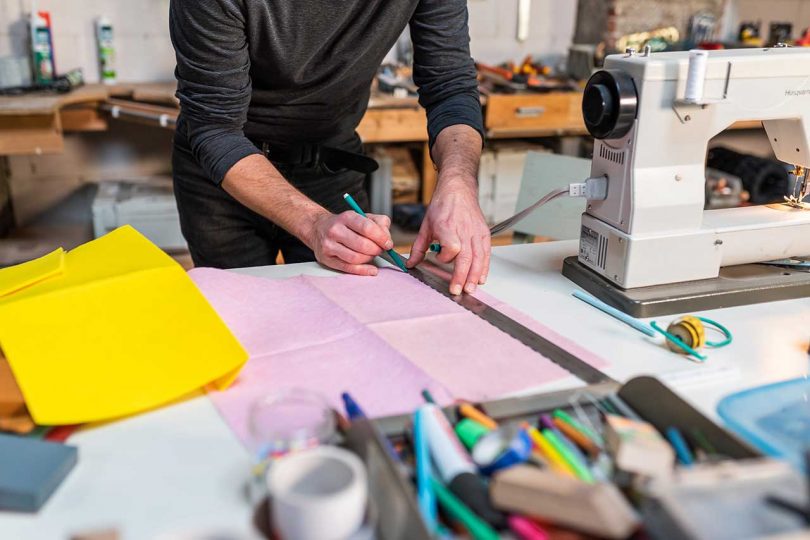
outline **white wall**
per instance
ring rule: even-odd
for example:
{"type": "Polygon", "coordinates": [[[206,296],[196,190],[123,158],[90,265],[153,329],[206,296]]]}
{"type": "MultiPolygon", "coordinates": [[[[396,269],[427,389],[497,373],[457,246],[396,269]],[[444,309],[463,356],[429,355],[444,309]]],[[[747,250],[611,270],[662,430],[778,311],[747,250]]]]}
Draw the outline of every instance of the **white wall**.
{"type": "MultiPolygon", "coordinates": [[[[58,73],[78,67],[83,69],[86,80],[92,82],[98,80],[97,56],[95,48],[94,19],[101,15],[108,17],[113,24],[115,33],[116,65],[120,80],[126,82],[153,81],[164,81],[173,79],[174,57],[168,34],[168,10],[169,0],[36,0],[37,10],[51,11],[55,56],[58,73]]],[[[28,31],[23,17],[31,11],[32,0],[0,0],[0,57],[11,55],[27,55],[28,31]]]]}
{"type": "MultiPolygon", "coordinates": [[[[50,11],[53,22],[57,68],[60,73],[81,66],[88,81],[98,81],[93,20],[103,14],[112,20],[115,32],[116,62],[120,80],[126,82],[160,81],[173,79],[174,57],[168,34],[168,0],[37,0],[38,9],[50,11]]],[[[476,59],[490,63],[497,63],[507,60],[519,61],[528,53],[538,54],[547,62],[556,63],[565,55],[573,33],[577,0],[532,0],[530,33],[527,41],[521,44],[516,40],[518,0],[469,0],[472,53],[476,59]]],[[[0,0],[0,57],[10,55],[27,55],[28,36],[24,16],[31,11],[32,0],[0,0]]]]}
{"type": "Polygon", "coordinates": [[[576,17],[577,0],[531,0],[530,30],[528,39],[522,43],[516,40],[517,26],[518,0],[469,0],[471,43],[471,49],[474,59],[489,63],[498,63],[508,60],[519,62],[528,54],[536,55],[554,67],[566,55],[573,36],[576,17]]]}

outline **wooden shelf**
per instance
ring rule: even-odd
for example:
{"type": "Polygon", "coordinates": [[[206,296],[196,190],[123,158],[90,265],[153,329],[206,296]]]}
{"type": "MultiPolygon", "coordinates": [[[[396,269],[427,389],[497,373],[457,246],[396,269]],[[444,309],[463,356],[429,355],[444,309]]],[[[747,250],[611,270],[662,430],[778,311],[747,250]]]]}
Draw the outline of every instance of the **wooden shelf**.
{"type": "Polygon", "coordinates": [[[28,94],[16,96],[0,96],[0,116],[41,115],[55,114],[59,109],[72,105],[105,101],[108,96],[108,88],[102,85],[86,85],[67,93],[61,94],[47,92],[28,94]]]}

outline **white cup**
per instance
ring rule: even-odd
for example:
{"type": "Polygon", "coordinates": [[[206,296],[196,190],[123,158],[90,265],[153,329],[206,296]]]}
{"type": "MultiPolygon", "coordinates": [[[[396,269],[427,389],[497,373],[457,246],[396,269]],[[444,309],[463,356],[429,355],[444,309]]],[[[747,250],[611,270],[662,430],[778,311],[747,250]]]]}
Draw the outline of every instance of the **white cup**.
{"type": "Polygon", "coordinates": [[[293,453],[272,462],[266,477],[267,486],[271,499],[272,514],[271,519],[276,533],[284,540],[346,540],[362,526],[366,509],[368,489],[366,469],[361,460],[351,452],[334,446],[322,446],[312,449],[293,453]]]}

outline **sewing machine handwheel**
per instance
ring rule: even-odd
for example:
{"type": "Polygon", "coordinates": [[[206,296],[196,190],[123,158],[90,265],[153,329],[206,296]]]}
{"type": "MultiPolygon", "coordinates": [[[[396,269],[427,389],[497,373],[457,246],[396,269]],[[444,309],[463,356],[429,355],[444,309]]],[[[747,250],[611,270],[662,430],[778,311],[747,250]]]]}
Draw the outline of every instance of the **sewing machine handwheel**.
{"type": "Polygon", "coordinates": [[[586,85],[583,96],[582,107],[584,121],[589,133],[597,139],[614,139],[623,137],[631,128],[635,120],[637,105],[637,93],[632,77],[623,71],[619,70],[600,70],[593,74],[586,85]]]}

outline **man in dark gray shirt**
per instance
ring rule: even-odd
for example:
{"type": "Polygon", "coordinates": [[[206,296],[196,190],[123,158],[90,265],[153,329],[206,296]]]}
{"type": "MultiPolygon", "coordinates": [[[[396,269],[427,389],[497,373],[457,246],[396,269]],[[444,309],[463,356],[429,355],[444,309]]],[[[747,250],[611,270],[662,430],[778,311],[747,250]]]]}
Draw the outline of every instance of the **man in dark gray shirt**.
{"type": "Polygon", "coordinates": [[[414,79],[427,114],[431,153],[439,174],[437,189],[411,253],[409,267],[420,263],[431,241],[442,245],[439,261],[454,264],[451,293],[472,292],[487,279],[491,238],[477,201],[477,173],[483,130],[475,69],[469,51],[466,0],[170,0],[170,30],[177,57],[178,96],[181,106],[173,159],[175,188],[183,231],[196,265],[231,267],[273,264],[280,250],[288,263],[315,259],[331,268],[362,275],[377,274],[371,259],[392,246],[388,217],[372,215],[367,219],[347,210],[341,194],[349,191],[363,207],[368,205],[362,181],[370,166],[355,130],[367,107],[371,82],[381,61],[408,24],[414,48],[414,79]]]}

